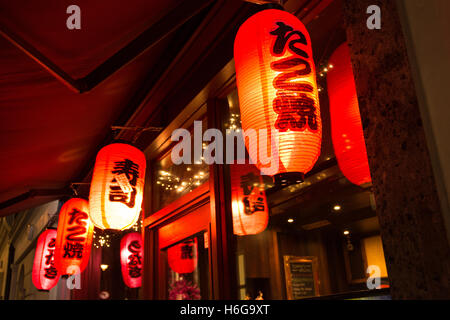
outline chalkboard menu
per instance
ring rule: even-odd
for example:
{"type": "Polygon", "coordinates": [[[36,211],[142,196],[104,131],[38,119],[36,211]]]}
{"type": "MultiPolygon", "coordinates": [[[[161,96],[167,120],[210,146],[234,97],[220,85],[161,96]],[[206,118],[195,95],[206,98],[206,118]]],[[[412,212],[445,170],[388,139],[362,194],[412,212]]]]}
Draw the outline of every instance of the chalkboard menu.
{"type": "Polygon", "coordinates": [[[284,261],[286,282],[287,294],[288,299],[298,299],[315,296],[319,295],[317,265],[317,257],[306,257],[288,256],[284,256],[284,261]]]}

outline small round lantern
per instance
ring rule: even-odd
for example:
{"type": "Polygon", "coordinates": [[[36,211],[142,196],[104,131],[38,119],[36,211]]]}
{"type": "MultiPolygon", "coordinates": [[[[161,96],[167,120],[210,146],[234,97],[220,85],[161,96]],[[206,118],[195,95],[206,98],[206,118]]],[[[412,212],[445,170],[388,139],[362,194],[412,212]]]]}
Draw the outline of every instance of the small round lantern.
{"type": "Polygon", "coordinates": [[[171,247],[167,249],[168,258],[168,262],[171,269],[176,272],[180,274],[187,274],[191,273],[196,269],[197,265],[197,240],[196,238],[190,239],[171,247]]]}

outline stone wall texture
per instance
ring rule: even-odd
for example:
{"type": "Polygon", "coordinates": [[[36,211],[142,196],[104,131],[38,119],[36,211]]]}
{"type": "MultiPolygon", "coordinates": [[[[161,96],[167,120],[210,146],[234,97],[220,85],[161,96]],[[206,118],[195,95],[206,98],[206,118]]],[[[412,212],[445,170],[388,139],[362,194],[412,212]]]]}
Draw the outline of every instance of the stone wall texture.
{"type": "Polygon", "coordinates": [[[345,23],[352,61],[374,190],[384,249],[393,299],[450,299],[450,248],[445,229],[418,104],[408,58],[406,46],[395,1],[391,0],[343,0],[343,6],[345,23]],[[369,30],[366,25],[366,21],[369,16],[366,12],[368,6],[377,4],[381,9],[381,30],[369,30]]]}

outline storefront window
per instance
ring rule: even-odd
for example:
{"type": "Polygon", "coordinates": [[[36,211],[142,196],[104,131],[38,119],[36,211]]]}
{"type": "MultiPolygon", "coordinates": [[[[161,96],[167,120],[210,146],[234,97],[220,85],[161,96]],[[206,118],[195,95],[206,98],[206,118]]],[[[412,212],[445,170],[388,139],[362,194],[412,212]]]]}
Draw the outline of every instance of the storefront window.
{"type": "MultiPolygon", "coordinates": [[[[192,152],[191,153],[192,159],[191,164],[186,164],[184,163],[173,165],[171,152],[174,146],[157,161],[155,161],[153,165],[152,182],[154,189],[152,193],[153,197],[152,205],[153,207],[153,212],[155,212],[192,191],[209,180],[209,166],[203,161],[195,164],[193,151],[194,143],[191,143],[192,152]]],[[[207,120],[205,117],[202,121],[202,126],[203,132],[207,127],[207,120]]],[[[193,132],[193,128],[189,131],[193,132]]],[[[204,144],[202,148],[206,148],[204,144]]]]}
{"type": "MultiPolygon", "coordinates": [[[[299,299],[372,289],[367,286],[369,274],[380,276],[381,282],[379,287],[388,287],[388,279],[373,195],[370,185],[358,186],[350,182],[340,170],[334,153],[331,135],[327,95],[325,86],[320,96],[323,130],[321,155],[312,170],[307,173],[303,182],[284,186],[275,186],[271,177],[262,175],[258,180],[258,170],[241,164],[230,164],[233,219],[233,227],[237,248],[238,295],[240,299],[299,299]],[[242,191],[240,199],[236,199],[239,187],[242,191]],[[241,217],[235,216],[241,205],[241,217]],[[256,177],[249,184],[249,175],[256,177]],[[237,173],[240,179],[233,177],[237,173]]],[[[239,104],[237,90],[233,90],[227,97],[230,117],[224,121],[225,129],[241,130],[239,104]]]]}
{"type": "MultiPolygon", "coordinates": [[[[312,169],[306,173],[303,182],[293,181],[283,184],[276,183],[271,176],[258,176],[258,170],[254,165],[230,164],[230,191],[232,195],[233,230],[237,248],[237,279],[238,295],[240,299],[299,299],[340,294],[389,286],[379,227],[371,184],[357,185],[349,181],[340,169],[334,150],[332,135],[329,95],[327,84],[327,73],[333,71],[333,65],[328,61],[337,48],[347,40],[338,2],[333,2],[319,17],[307,25],[313,48],[322,124],[322,138],[320,155],[312,169]],[[380,279],[380,283],[371,280],[370,276],[380,279]],[[248,175],[256,176],[249,184],[248,175]]],[[[228,94],[229,117],[223,121],[226,129],[241,130],[241,120],[237,88],[228,94]]],[[[347,141],[346,149],[353,148],[352,141],[347,141]]],[[[338,90],[343,90],[342,86],[336,86],[338,90]]]]}

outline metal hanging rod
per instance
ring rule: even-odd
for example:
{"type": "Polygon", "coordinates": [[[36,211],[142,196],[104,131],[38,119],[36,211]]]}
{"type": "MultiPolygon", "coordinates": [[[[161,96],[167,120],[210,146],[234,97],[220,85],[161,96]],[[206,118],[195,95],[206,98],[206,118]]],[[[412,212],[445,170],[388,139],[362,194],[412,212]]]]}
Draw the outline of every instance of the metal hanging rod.
{"type": "Polygon", "coordinates": [[[75,195],[76,196],[78,196],[78,194],[76,186],[83,185],[89,185],[92,183],[88,182],[72,182],[74,183],[70,183],[70,187],[75,195]]]}
{"type": "Polygon", "coordinates": [[[165,128],[161,127],[135,127],[117,126],[111,126],[111,129],[114,130],[125,130],[144,131],[148,131],[159,132],[165,128]]]}
{"type": "Polygon", "coordinates": [[[135,131],[134,138],[133,136],[132,142],[133,144],[136,143],[136,142],[143,132],[149,131],[152,132],[160,132],[165,128],[159,127],[139,127],[115,126],[111,126],[111,129],[114,130],[126,130],[135,131]]]}

